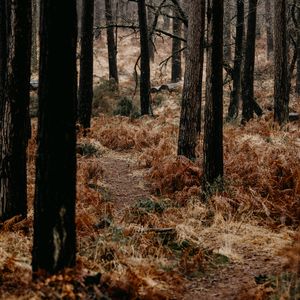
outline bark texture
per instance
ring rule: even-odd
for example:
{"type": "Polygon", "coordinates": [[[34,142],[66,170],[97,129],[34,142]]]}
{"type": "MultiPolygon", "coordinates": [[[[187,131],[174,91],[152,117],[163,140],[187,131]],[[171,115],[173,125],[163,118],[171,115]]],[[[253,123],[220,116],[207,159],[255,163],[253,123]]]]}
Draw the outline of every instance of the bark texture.
{"type": "Polygon", "coordinates": [[[256,26],[257,4],[257,0],[249,0],[249,11],[247,25],[247,32],[245,48],[245,55],[243,72],[242,79],[242,101],[243,105],[242,110],[242,123],[248,122],[249,120],[253,118],[254,114],[253,104],[254,100],[254,77],[255,55],[256,33],[256,26]]]}
{"type": "Polygon", "coordinates": [[[149,42],[148,34],[147,19],[145,3],[145,0],[139,0],[138,3],[138,15],[139,19],[140,37],[140,45],[141,53],[140,57],[141,61],[140,89],[141,115],[149,114],[150,108],[150,66],[149,47],[148,40],[149,42]]]}
{"type": "Polygon", "coordinates": [[[26,216],[27,212],[26,159],[26,153],[28,137],[30,70],[31,48],[31,0],[13,2],[9,0],[5,1],[1,0],[0,9],[1,28],[0,33],[1,45],[0,56],[1,54],[0,69],[1,76],[0,83],[0,220],[3,221],[17,215],[26,216]]]}
{"type": "Polygon", "coordinates": [[[232,78],[233,80],[233,86],[232,90],[230,94],[230,103],[228,111],[228,121],[238,118],[239,106],[240,95],[241,83],[241,70],[243,54],[243,49],[244,27],[244,0],[237,0],[236,4],[237,10],[236,28],[235,47],[235,52],[233,72],[232,78]]]}
{"type": "Polygon", "coordinates": [[[41,0],[40,58],[39,89],[38,135],[37,139],[38,145],[36,165],[36,187],[34,203],[34,229],[32,267],[34,272],[41,270],[49,274],[56,273],[66,267],[73,267],[75,263],[76,244],[75,229],[76,168],[76,132],[75,128],[76,114],[76,53],[77,31],[76,0],[61,1],[51,0],[41,0]]]}
{"type": "Polygon", "coordinates": [[[81,51],[80,60],[80,75],[79,86],[78,109],[78,116],[79,122],[83,128],[90,128],[91,124],[92,105],[93,97],[93,34],[94,12],[94,0],[83,0],[82,21],[81,51]]]}
{"type": "Polygon", "coordinates": [[[212,191],[211,187],[220,179],[221,180],[223,176],[223,0],[212,0],[208,9],[208,39],[209,45],[207,63],[209,65],[207,77],[207,81],[204,131],[203,154],[204,158],[203,163],[203,190],[205,195],[209,195],[212,191]]]}
{"type": "Polygon", "coordinates": [[[277,122],[281,125],[288,122],[289,114],[289,91],[288,76],[287,39],[287,5],[285,0],[278,0],[275,6],[274,29],[274,40],[275,44],[274,53],[274,61],[275,65],[274,72],[274,119],[277,122]]]}
{"type": "Polygon", "coordinates": [[[178,155],[183,155],[193,160],[196,158],[196,146],[198,141],[201,124],[201,109],[202,87],[203,61],[205,25],[205,0],[192,0],[190,3],[189,20],[188,35],[187,54],[185,72],[184,84],[182,98],[182,103],[179,132],[178,149],[178,155]]]}

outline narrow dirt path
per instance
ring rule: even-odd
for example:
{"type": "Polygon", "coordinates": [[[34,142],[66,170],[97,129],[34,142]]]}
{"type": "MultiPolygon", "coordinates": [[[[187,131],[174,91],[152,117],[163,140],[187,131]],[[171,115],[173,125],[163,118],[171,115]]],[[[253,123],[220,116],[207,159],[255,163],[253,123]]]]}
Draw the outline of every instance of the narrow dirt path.
{"type": "Polygon", "coordinates": [[[136,163],[131,157],[131,155],[124,153],[110,153],[103,155],[100,159],[100,161],[104,171],[103,179],[105,184],[108,188],[109,196],[110,200],[114,203],[115,208],[123,208],[133,204],[137,201],[144,198],[150,197],[151,193],[149,187],[146,183],[144,177],[144,170],[138,170],[136,167],[136,163]]]}

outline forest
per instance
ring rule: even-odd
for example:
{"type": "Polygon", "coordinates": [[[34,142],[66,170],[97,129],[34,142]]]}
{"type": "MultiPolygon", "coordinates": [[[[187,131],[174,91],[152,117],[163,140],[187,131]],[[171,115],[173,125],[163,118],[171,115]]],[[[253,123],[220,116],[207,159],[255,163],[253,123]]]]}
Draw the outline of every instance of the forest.
{"type": "Polygon", "coordinates": [[[300,299],[300,14],[299,0],[7,0],[0,0],[0,300],[59,299],[140,300],[202,299],[271,300],[300,299]]]}

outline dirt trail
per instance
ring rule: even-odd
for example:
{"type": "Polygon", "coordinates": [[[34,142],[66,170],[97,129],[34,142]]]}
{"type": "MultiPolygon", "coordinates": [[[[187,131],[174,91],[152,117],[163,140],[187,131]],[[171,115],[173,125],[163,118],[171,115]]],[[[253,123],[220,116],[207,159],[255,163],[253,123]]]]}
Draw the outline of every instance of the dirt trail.
{"type": "Polygon", "coordinates": [[[150,197],[151,193],[149,187],[146,183],[144,179],[144,170],[137,170],[136,166],[136,162],[132,159],[130,155],[125,153],[110,153],[105,154],[99,159],[104,170],[104,174],[103,179],[105,184],[108,188],[109,196],[116,208],[123,208],[133,204],[137,201],[144,198],[150,197]]]}
{"type": "MultiPolygon", "coordinates": [[[[283,262],[279,257],[274,257],[274,253],[263,252],[259,252],[254,248],[252,249],[244,245],[240,245],[237,250],[243,258],[241,261],[230,261],[229,263],[207,272],[202,278],[195,278],[190,281],[187,286],[187,293],[179,299],[196,299],[194,300],[202,299],[208,300],[221,299],[230,300],[257,299],[251,296],[251,292],[260,286],[255,282],[255,278],[263,275],[269,276],[279,274],[282,268],[283,262]]],[[[123,209],[129,205],[133,204],[140,199],[148,197],[151,195],[150,189],[144,178],[144,171],[137,168],[136,160],[128,153],[112,152],[105,153],[100,159],[104,172],[104,182],[109,190],[109,196],[116,208],[123,209]]]]}

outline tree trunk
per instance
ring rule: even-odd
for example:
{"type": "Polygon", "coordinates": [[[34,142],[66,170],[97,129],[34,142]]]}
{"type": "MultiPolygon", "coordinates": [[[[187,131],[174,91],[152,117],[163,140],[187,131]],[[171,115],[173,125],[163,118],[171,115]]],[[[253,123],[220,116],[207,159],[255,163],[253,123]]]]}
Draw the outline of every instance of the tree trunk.
{"type": "Polygon", "coordinates": [[[178,155],[183,155],[192,160],[196,159],[196,153],[195,151],[201,126],[201,109],[202,87],[203,63],[204,46],[205,24],[205,0],[192,0],[190,3],[188,37],[187,53],[182,101],[178,145],[178,155]]]}
{"type": "Polygon", "coordinates": [[[224,60],[227,62],[231,62],[232,58],[232,49],[231,42],[232,44],[231,37],[231,11],[232,9],[231,4],[231,0],[225,0],[225,6],[224,11],[225,9],[224,18],[224,37],[225,41],[224,50],[224,60]]]}
{"type": "Polygon", "coordinates": [[[114,29],[111,25],[113,24],[113,15],[111,3],[111,0],[105,0],[105,11],[107,30],[107,45],[108,49],[109,69],[109,78],[112,79],[118,84],[119,80],[118,79],[117,56],[117,51],[114,34],[114,29]]]}
{"type": "Polygon", "coordinates": [[[140,91],[141,113],[142,115],[149,114],[150,106],[150,61],[149,52],[148,35],[147,18],[146,13],[145,0],[139,0],[138,3],[138,13],[139,19],[140,37],[141,59],[141,64],[140,87],[140,91]]]}
{"type": "Polygon", "coordinates": [[[233,88],[230,94],[230,103],[228,111],[228,119],[229,121],[237,118],[239,109],[240,90],[241,84],[241,70],[243,54],[243,49],[244,27],[244,0],[237,0],[236,6],[237,6],[236,32],[235,43],[235,52],[233,72],[232,78],[233,80],[233,88]]]}
{"type": "Polygon", "coordinates": [[[273,52],[273,20],[272,13],[271,4],[270,0],[265,0],[265,6],[266,26],[267,44],[267,60],[270,60],[272,56],[273,52]]]}
{"type": "Polygon", "coordinates": [[[242,123],[248,122],[249,120],[253,118],[253,106],[252,104],[254,100],[254,77],[255,55],[256,31],[256,22],[257,4],[257,0],[249,0],[249,10],[247,26],[247,33],[245,49],[245,55],[243,72],[242,79],[242,99],[243,103],[242,112],[242,123]]]}
{"type": "Polygon", "coordinates": [[[275,74],[274,79],[274,120],[281,125],[285,124],[288,120],[289,116],[289,101],[288,78],[288,64],[287,51],[288,53],[287,44],[287,15],[286,0],[277,0],[275,7],[274,28],[274,40],[275,44],[274,53],[274,60],[275,66],[274,70],[275,74]]]}
{"type": "Polygon", "coordinates": [[[26,153],[28,137],[29,107],[30,70],[31,50],[31,0],[14,2],[9,1],[1,1],[1,30],[0,34],[1,38],[1,56],[0,69],[1,67],[0,100],[0,220],[5,220],[17,215],[26,217],[27,211],[27,192],[26,169],[26,153]]]}
{"type": "MultiPolygon", "coordinates": [[[[153,63],[154,62],[155,52],[154,42],[153,33],[151,33],[153,32],[149,33],[149,53],[150,59],[153,63]]],[[[147,10],[148,19],[148,23],[150,27],[151,29],[153,24],[154,18],[154,16],[151,8],[148,7],[147,10]]],[[[149,5],[153,6],[154,5],[153,0],[149,0],[149,5]]]]}
{"type": "Polygon", "coordinates": [[[79,86],[78,109],[78,116],[79,122],[83,128],[90,128],[91,124],[92,105],[93,97],[93,32],[94,10],[94,0],[83,0],[82,21],[81,51],[80,60],[80,75],[79,86]]]}
{"type": "Polygon", "coordinates": [[[36,187],[34,203],[34,229],[32,266],[34,274],[40,270],[50,274],[56,273],[66,267],[73,267],[75,263],[76,244],[75,221],[76,175],[76,132],[75,128],[76,116],[76,51],[77,33],[76,0],[65,1],[47,0],[41,0],[40,58],[39,89],[38,135],[37,139],[38,145],[36,165],[36,187]]]}
{"type": "Polygon", "coordinates": [[[297,60],[296,77],[296,92],[300,97],[300,7],[298,7],[297,10],[297,60]]]}
{"type": "Polygon", "coordinates": [[[211,188],[218,180],[222,180],[223,174],[223,8],[223,0],[212,0],[208,12],[208,39],[210,47],[208,50],[207,64],[209,64],[209,72],[207,75],[207,89],[205,111],[204,138],[203,147],[203,155],[204,159],[203,164],[203,189],[204,195],[208,196],[213,192],[211,188]]]}
{"type": "Polygon", "coordinates": [[[171,82],[178,82],[180,81],[182,76],[181,61],[181,40],[180,40],[175,37],[181,37],[182,29],[182,23],[178,17],[179,17],[177,10],[177,9],[174,5],[173,10],[173,35],[176,36],[172,38],[172,63],[171,78],[171,82]]]}

